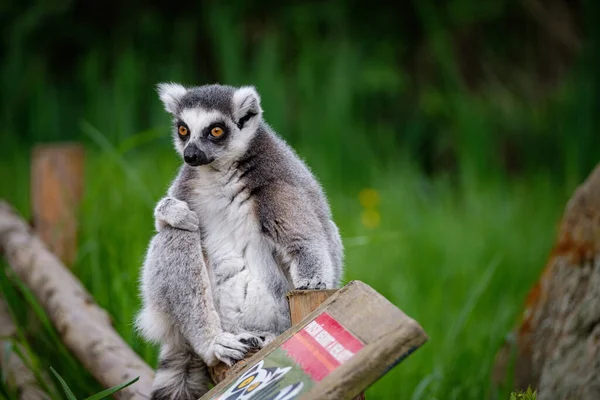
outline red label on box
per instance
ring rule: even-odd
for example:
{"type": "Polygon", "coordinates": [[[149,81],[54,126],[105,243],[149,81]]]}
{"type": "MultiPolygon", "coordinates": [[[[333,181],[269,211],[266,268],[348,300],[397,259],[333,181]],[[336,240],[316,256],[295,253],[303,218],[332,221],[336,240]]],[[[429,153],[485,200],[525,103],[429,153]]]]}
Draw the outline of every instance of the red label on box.
{"type": "Polygon", "coordinates": [[[364,345],[328,313],[323,312],[312,321],[261,360],[248,369],[225,389],[222,393],[213,395],[212,400],[295,400],[302,394],[307,392],[332,371],[355,355],[364,345]]]}
{"type": "Polygon", "coordinates": [[[332,371],[356,354],[364,346],[361,342],[325,311],[280,346],[286,353],[291,358],[315,381],[320,381],[332,371]]]}

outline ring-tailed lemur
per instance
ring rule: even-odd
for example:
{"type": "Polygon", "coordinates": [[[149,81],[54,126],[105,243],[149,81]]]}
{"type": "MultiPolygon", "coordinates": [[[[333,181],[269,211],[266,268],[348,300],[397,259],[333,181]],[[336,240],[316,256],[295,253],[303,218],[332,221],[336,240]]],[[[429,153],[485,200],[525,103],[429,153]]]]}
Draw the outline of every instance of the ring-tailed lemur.
{"type": "Polygon", "coordinates": [[[262,346],[290,327],[289,311],[285,295],[290,289],[322,289],[339,287],[342,273],[343,250],[341,240],[322,189],[309,170],[296,154],[263,120],[259,96],[253,87],[235,87],[214,85],[186,88],[178,84],[159,84],[158,91],[165,108],[173,117],[173,135],[176,149],[185,161],[168,192],[155,209],[156,234],[150,244],[143,268],[141,283],[143,308],[136,322],[144,337],[162,344],[153,391],[153,399],[196,399],[207,390],[206,368],[220,360],[230,365],[244,356],[250,346],[262,346]]]}

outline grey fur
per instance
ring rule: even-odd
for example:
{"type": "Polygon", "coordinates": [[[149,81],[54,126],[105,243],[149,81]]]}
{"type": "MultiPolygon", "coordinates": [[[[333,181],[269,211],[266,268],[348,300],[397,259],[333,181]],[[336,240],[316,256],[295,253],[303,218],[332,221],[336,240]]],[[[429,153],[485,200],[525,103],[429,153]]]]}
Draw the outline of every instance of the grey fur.
{"type": "Polygon", "coordinates": [[[158,366],[151,396],[151,400],[173,400],[177,399],[186,400],[197,400],[208,391],[208,385],[206,365],[191,348],[184,346],[172,346],[166,343],[161,349],[159,366],[158,366]]]}
{"type": "MultiPolygon", "coordinates": [[[[167,111],[173,115],[173,135],[176,149],[182,156],[187,146],[196,146],[211,162],[196,167],[184,164],[165,197],[156,205],[155,216],[157,233],[150,244],[142,274],[142,292],[144,308],[138,319],[138,325],[145,337],[162,343],[165,354],[189,354],[189,348],[209,365],[221,360],[231,363],[241,358],[251,345],[264,345],[289,327],[289,312],[285,295],[290,289],[326,289],[339,287],[342,276],[343,250],[340,236],[332,217],[324,192],[310,171],[297,155],[263,120],[259,97],[253,87],[234,88],[229,86],[211,85],[188,89],[176,84],[161,84],[158,91],[167,111]],[[209,130],[216,122],[227,132],[220,138],[211,137],[209,130]],[[186,124],[189,134],[182,138],[178,133],[178,124],[186,124]]],[[[182,380],[172,383],[173,391],[161,386],[155,388],[163,395],[173,395],[182,385],[182,380]]],[[[161,363],[169,370],[172,363],[161,363]]]]}

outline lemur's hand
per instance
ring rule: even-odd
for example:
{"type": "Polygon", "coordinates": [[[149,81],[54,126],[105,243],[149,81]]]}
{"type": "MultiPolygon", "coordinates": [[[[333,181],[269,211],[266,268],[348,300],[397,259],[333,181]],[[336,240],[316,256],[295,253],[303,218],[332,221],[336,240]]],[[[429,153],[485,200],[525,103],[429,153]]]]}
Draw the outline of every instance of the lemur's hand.
{"type": "Polygon", "coordinates": [[[196,213],[190,209],[187,203],[172,197],[166,197],[161,199],[154,211],[155,223],[155,229],[159,232],[168,226],[178,229],[189,231],[197,231],[199,228],[199,219],[196,213]]]}
{"type": "Polygon", "coordinates": [[[238,361],[242,359],[251,348],[263,348],[263,341],[255,335],[248,333],[233,334],[227,332],[223,332],[214,339],[209,350],[210,353],[214,354],[214,360],[205,360],[210,367],[217,359],[221,361],[230,367],[238,361]]]}

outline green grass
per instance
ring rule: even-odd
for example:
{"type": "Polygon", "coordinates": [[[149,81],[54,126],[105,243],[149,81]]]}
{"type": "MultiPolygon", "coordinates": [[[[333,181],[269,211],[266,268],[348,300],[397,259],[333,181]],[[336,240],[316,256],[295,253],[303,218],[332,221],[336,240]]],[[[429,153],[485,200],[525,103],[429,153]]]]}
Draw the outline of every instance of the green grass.
{"type": "MultiPolygon", "coordinates": [[[[379,226],[367,228],[363,221],[364,208],[359,199],[359,191],[341,182],[338,190],[326,186],[336,220],[340,227],[346,247],[346,280],[359,279],[372,286],[422,325],[430,337],[429,342],[376,383],[366,394],[371,399],[484,398],[489,389],[489,372],[496,351],[518,315],[524,297],[543,265],[554,238],[556,224],[567,196],[564,187],[541,175],[508,181],[454,181],[449,178],[428,179],[408,163],[398,163],[384,172],[373,175],[367,187],[376,191],[379,201],[370,206],[370,212],[379,214],[379,226]]],[[[166,189],[179,163],[168,142],[162,142],[138,150],[121,152],[107,143],[88,147],[85,193],[81,209],[79,251],[74,270],[99,304],[110,312],[117,330],[151,365],[155,365],[156,350],[142,342],[135,334],[132,321],[138,306],[137,281],[144,252],[153,230],[152,207],[166,189]]],[[[66,379],[78,398],[87,396],[99,390],[75,363],[61,356],[41,360],[41,369],[52,366],[66,379]]],[[[0,168],[0,177],[15,182],[26,182],[28,175],[28,156],[20,151],[0,168]]],[[[26,184],[3,185],[0,194],[26,213],[28,208],[26,184]]],[[[42,347],[42,355],[49,352],[42,347]]]]}
{"type": "Polygon", "coordinates": [[[509,400],[536,400],[537,398],[537,392],[532,390],[531,388],[528,388],[527,391],[516,391],[512,393],[511,394],[509,400]]]}

